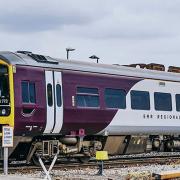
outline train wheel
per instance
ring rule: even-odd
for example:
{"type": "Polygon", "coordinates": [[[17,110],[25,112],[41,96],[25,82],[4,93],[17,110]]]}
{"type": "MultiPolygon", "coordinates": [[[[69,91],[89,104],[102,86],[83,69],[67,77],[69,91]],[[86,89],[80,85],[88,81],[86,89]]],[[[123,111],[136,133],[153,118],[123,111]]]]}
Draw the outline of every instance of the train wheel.
{"type": "Polygon", "coordinates": [[[36,166],[40,166],[40,164],[37,156],[35,154],[31,157],[33,158],[31,159],[33,164],[36,166]]]}
{"type": "Polygon", "coordinates": [[[78,158],[81,163],[88,163],[90,159],[90,156],[83,156],[85,157],[80,157],[78,158]]]}
{"type": "MultiPolygon", "coordinates": [[[[37,155],[35,153],[32,157],[32,163],[36,166],[41,166],[37,155]]],[[[43,159],[42,160],[44,164],[47,164],[47,160],[43,159]]]]}

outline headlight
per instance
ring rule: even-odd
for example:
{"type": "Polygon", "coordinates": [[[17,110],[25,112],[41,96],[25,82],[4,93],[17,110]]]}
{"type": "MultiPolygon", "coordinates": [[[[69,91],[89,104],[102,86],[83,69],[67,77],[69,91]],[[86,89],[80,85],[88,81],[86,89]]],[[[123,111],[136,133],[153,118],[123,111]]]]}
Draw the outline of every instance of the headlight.
{"type": "Polygon", "coordinates": [[[2,115],[5,115],[6,113],[6,109],[2,109],[2,115]]]}
{"type": "Polygon", "coordinates": [[[11,111],[10,107],[9,106],[7,107],[8,106],[4,107],[1,106],[0,109],[0,116],[9,116],[11,111]]]}

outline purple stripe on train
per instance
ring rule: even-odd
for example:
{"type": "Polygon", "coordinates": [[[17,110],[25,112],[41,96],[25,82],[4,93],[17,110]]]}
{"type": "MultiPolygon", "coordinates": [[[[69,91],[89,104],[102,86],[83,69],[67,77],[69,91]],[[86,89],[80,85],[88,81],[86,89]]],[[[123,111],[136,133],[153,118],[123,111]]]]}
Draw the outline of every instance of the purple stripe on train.
{"type": "Polygon", "coordinates": [[[99,132],[108,126],[117,112],[117,109],[108,109],[105,107],[104,96],[104,88],[113,88],[122,89],[126,91],[126,93],[138,82],[143,78],[132,78],[119,76],[119,77],[111,75],[99,75],[91,73],[86,73],[67,71],[63,73],[63,87],[64,109],[64,120],[62,129],[61,133],[68,134],[72,131],[77,131],[77,133],[79,129],[84,129],[86,135],[95,134],[99,132]],[[76,97],[76,91],[77,87],[94,87],[99,89],[100,103],[100,108],[77,108],[76,106],[72,107],[72,96],[76,97]]]}
{"type": "MultiPolygon", "coordinates": [[[[126,93],[138,82],[143,78],[133,78],[118,76],[109,75],[103,74],[101,75],[93,73],[87,73],[68,71],[63,71],[62,75],[63,91],[64,114],[63,119],[63,125],[60,133],[68,136],[72,132],[77,132],[81,129],[84,130],[86,135],[95,134],[99,132],[108,126],[117,112],[117,109],[106,109],[104,99],[104,88],[113,88],[122,89],[126,91],[126,93]],[[76,93],[77,87],[94,87],[99,89],[100,104],[100,108],[78,108],[72,105],[72,97],[76,98],[76,93]]],[[[17,66],[16,71],[14,75],[15,95],[15,135],[29,135],[33,136],[36,134],[42,134],[45,128],[46,124],[46,109],[45,76],[43,68],[21,67],[17,66]],[[36,104],[30,104],[22,103],[21,81],[30,81],[35,82],[36,92],[36,104]],[[22,112],[27,109],[28,110],[34,110],[32,117],[27,115],[22,112]]]]}

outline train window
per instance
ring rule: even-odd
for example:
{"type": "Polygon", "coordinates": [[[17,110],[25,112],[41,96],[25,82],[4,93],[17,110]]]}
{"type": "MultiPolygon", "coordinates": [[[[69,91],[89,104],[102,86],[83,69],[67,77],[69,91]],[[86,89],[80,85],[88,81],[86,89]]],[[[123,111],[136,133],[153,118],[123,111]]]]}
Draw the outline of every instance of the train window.
{"type": "Polygon", "coordinates": [[[124,90],[118,89],[106,88],[105,91],[105,99],[106,107],[111,108],[116,108],[125,109],[126,107],[126,92],[124,90]]]}
{"type": "Polygon", "coordinates": [[[131,107],[132,109],[141,110],[150,110],[150,97],[149,92],[145,91],[138,91],[132,90],[130,94],[131,94],[131,107]]]}
{"type": "Polygon", "coordinates": [[[30,101],[31,103],[35,103],[36,102],[35,89],[35,84],[33,83],[29,83],[29,89],[30,101]]]}
{"type": "Polygon", "coordinates": [[[28,82],[23,82],[21,83],[22,93],[22,101],[25,103],[29,103],[29,96],[28,93],[29,95],[28,90],[29,92],[28,87],[28,82]]]}
{"type": "Polygon", "coordinates": [[[78,87],[77,90],[77,94],[76,99],[78,108],[79,107],[99,107],[99,96],[98,89],[96,88],[92,88],[78,87]]]}
{"type": "Polygon", "coordinates": [[[176,111],[180,111],[180,94],[176,94],[175,99],[176,97],[176,111]]]}
{"type": "Polygon", "coordinates": [[[57,105],[59,107],[61,107],[62,103],[61,94],[61,88],[60,84],[57,84],[56,87],[56,91],[57,105]]]}
{"type": "Polygon", "coordinates": [[[35,87],[35,83],[31,82],[23,81],[22,83],[21,81],[22,96],[22,102],[25,103],[36,103],[35,87]]]}
{"type": "Polygon", "coordinates": [[[168,93],[155,92],[154,94],[154,98],[155,110],[162,111],[172,111],[172,102],[171,95],[172,94],[168,93]]]}
{"type": "Polygon", "coordinates": [[[52,89],[52,85],[48,83],[47,86],[47,94],[48,102],[48,106],[52,106],[53,104],[53,98],[52,89]]]}

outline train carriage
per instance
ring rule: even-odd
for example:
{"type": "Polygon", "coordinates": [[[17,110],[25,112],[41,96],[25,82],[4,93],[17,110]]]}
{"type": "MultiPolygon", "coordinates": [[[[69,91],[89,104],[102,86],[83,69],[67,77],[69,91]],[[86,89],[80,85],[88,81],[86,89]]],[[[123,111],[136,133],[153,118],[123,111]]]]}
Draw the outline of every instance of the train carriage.
{"type": "Polygon", "coordinates": [[[19,51],[15,53],[9,52],[0,52],[0,126],[9,125],[14,127],[14,146],[9,153],[10,158],[14,159],[26,159],[27,162],[39,155],[48,160],[59,148],[61,156],[71,156],[83,159],[94,155],[97,150],[106,150],[111,154],[126,154],[144,152],[155,150],[171,151],[180,149],[180,90],[179,79],[180,75],[177,73],[122,66],[112,65],[107,65],[57,59],[46,56],[34,54],[27,51],[19,51]]]}

